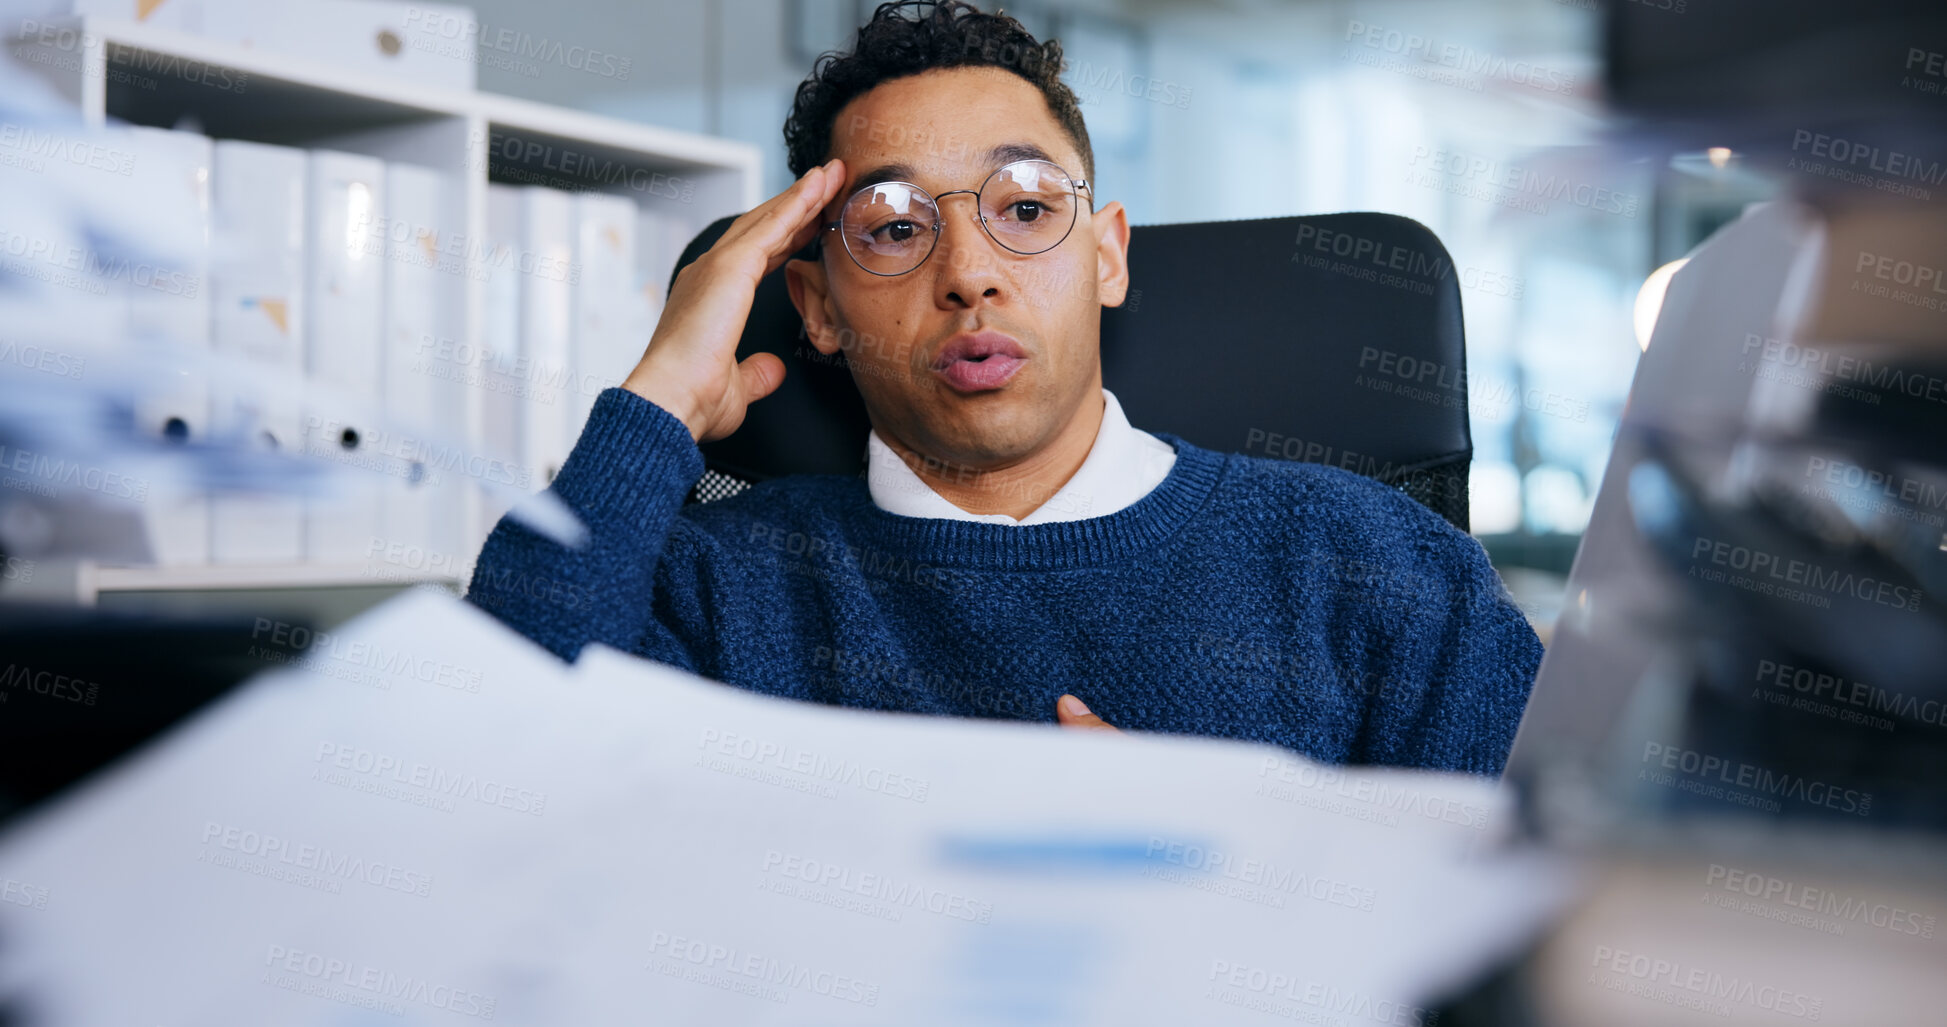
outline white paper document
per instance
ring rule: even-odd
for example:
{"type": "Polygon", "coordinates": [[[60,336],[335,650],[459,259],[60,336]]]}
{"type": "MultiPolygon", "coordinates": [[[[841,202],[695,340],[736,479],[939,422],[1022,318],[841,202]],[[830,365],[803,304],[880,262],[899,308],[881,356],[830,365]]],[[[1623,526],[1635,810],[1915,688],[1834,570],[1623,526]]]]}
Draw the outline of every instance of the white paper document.
{"type": "Polygon", "coordinates": [[[1505,810],[1493,784],[1464,776],[1332,768],[1262,745],[840,710],[765,698],[607,650],[591,648],[572,669],[450,596],[419,590],[325,636],[260,620],[258,645],[291,656],[293,668],[262,676],[145,752],[13,827],[0,842],[0,879],[31,902],[0,903],[10,974],[1,986],[53,1024],[606,1024],[1423,1023],[1436,994],[1522,939],[1561,893],[1552,868],[1493,851],[1489,839],[1505,810]]]}

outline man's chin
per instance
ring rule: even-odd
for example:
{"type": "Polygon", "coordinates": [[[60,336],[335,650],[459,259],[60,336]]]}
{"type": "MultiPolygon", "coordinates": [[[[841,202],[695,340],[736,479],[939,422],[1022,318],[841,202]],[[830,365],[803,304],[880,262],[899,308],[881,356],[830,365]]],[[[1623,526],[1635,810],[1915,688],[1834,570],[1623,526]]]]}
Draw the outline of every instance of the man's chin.
{"type": "MultiPolygon", "coordinates": [[[[1051,437],[1055,426],[1046,423],[1046,401],[1023,389],[1009,388],[968,395],[942,387],[902,395],[878,408],[901,411],[904,416],[872,418],[875,425],[887,425],[914,450],[942,461],[973,466],[1007,465],[1033,452],[1051,437]]],[[[868,403],[869,414],[876,404],[868,403]]]]}
{"type": "Polygon", "coordinates": [[[980,469],[1008,466],[1034,453],[1041,436],[1033,429],[1011,421],[969,426],[965,424],[942,425],[940,433],[934,436],[939,443],[934,452],[939,459],[953,464],[980,469]]]}

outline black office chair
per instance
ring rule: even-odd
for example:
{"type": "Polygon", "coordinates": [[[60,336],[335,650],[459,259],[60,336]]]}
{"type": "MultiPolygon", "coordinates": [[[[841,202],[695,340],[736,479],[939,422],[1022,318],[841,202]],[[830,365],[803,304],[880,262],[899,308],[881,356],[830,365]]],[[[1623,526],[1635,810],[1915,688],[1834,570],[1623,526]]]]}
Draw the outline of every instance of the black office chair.
{"type": "MultiPolygon", "coordinates": [[[[1469,527],[1467,486],[1471,452],[1458,273],[1433,232],[1410,219],[1371,212],[1132,228],[1130,295],[1123,307],[1104,310],[1101,345],[1104,381],[1136,428],[1171,433],[1207,449],[1339,465],[1401,489],[1465,532],[1469,527]]],[[[688,501],[706,502],[736,493],[756,481],[794,473],[863,474],[869,420],[842,355],[829,361],[810,344],[778,270],[761,282],[737,357],[768,350],[783,359],[789,371],[779,391],[753,404],[735,435],[703,446],[707,469],[688,501]]],[[[706,228],[684,249],[678,270],[712,246],[733,220],[725,217],[706,228]]]]}

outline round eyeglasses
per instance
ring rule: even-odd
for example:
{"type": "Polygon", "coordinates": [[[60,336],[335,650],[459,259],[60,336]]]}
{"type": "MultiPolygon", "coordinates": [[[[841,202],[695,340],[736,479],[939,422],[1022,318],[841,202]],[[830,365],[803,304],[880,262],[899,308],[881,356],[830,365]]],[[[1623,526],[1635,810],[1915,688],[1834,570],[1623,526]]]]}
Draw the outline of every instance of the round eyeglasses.
{"type": "Polygon", "coordinates": [[[980,223],[987,234],[1006,250],[1026,256],[1045,252],[1063,243],[1077,221],[1078,191],[1090,188],[1085,180],[1073,180],[1060,166],[1046,160],[1032,159],[1006,164],[990,174],[978,190],[964,189],[933,195],[911,182],[896,181],[873,184],[859,189],[847,201],[837,220],[823,225],[824,231],[838,230],[847,253],[863,270],[878,276],[897,276],[918,268],[934,250],[944,224],[938,201],[962,193],[975,195],[980,223]]]}

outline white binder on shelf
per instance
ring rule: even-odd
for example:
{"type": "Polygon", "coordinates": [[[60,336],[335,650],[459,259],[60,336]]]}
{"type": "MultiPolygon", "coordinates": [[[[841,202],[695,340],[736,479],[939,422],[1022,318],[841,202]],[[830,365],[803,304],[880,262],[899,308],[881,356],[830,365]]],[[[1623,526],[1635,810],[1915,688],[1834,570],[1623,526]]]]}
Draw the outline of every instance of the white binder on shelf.
{"type": "MultiPolygon", "coordinates": [[[[222,379],[213,385],[213,431],[218,437],[272,450],[295,451],[300,444],[300,413],[292,398],[304,374],[305,314],[306,155],[300,150],[258,143],[224,140],[213,144],[212,177],[211,329],[213,346],[220,357],[256,374],[263,382],[284,385],[288,396],[245,380],[222,379]]],[[[216,563],[295,564],[302,558],[302,501],[293,495],[269,493],[219,495],[212,502],[211,559],[216,563]]]]}
{"type": "Polygon", "coordinates": [[[309,155],[307,187],[307,235],[310,242],[307,278],[307,369],[316,394],[338,396],[351,402],[314,401],[304,412],[304,437],[308,453],[340,465],[341,472],[329,476],[325,493],[307,500],[305,517],[305,559],[312,564],[347,565],[362,560],[381,531],[383,483],[392,466],[376,447],[381,341],[384,331],[383,284],[385,257],[380,221],[384,207],[385,164],[379,158],[331,151],[314,151],[309,155]]]}
{"type": "Polygon", "coordinates": [[[693,233],[685,233],[685,224],[669,213],[653,208],[644,208],[638,212],[637,241],[637,275],[639,286],[651,309],[659,316],[677,259],[693,233]]]}
{"type": "MultiPolygon", "coordinates": [[[[137,428],[148,436],[199,445],[210,443],[212,400],[207,373],[196,360],[211,347],[211,312],[209,286],[212,142],[201,134],[144,127],[129,128],[134,173],[140,176],[144,199],[154,202],[150,216],[168,222],[171,247],[154,262],[130,263],[124,283],[129,305],[128,329],[133,342],[155,358],[150,387],[136,404],[137,428]]],[[[207,493],[181,484],[151,490],[142,511],[147,548],[154,563],[172,566],[205,564],[210,560],[212,508],[207,493]]]]}
{"type": "Polygon", "coordinates": [[[427,556],[458,560],[464,492],[461,482],[446,479],[442,466],[465,466],[465,461],[440,459],[444,446],[466,438],[465,369],[459,362],[465,271],[441,250],[462,220],[451,176],[420,166],[394,163],[386,166],[383,283],[385,328],[381,366],[381,390],[387,426],[373,440],[394,471],[383,480],[381,544],[386,552],[418,550],[427,556]],[[435,430],[447,441],[432,442],[412,426],[435,430]]]}
{"type": "Polygon", "coordinates": [[[670,281],[681,253],[699,229],[687,220],[665,210],[646,208],[639,211],[637,225],[636,279],[637,283],[636,314],[643,324],[641,331],[645,350],[666,302],[670,281]]]}
{"type": "MultiPolygon", "coordinates": [[[[521,187],[495,184],[488,187],[487,236],[481,251],[485,282],[485,317],[480,354],[468,362],[467,372],[481,390],[481,418],[479,443],[489,459],[503,461],[521,473],[522,376],[515,373],[521,354],[522,292],[522,200],[521,187]]],[[[504,494],[481,491],[479,537],[469,539],[469,549],[476,549],[510,505],[504,494]]]]}
{"type": "Polygon", "coordinates": [[[574,293],[583,275],[575,258],[576,202],[572,194],[542,187],[524,187],[520,190],[522,239],[519,270],[522,297],[521,312],[520,358],[514,365],[522,403],[520,463],[533,473],[533,489],[545,488],[564,461],[573,441],[567,434],[574,293]]]}
{"type": "Polygon", "coordinates": [[[635,203],[626,197],[586,192],[576,198],[577,230],[576,258],[581,272],[575,291],[575,313],[565,437],[570,446],[578,439],[597,396],[605,388],[618,385],[642,358],[649,337],[642,329],[641,295],[636,288],[636,229],[638,214],[635,203]]]}

